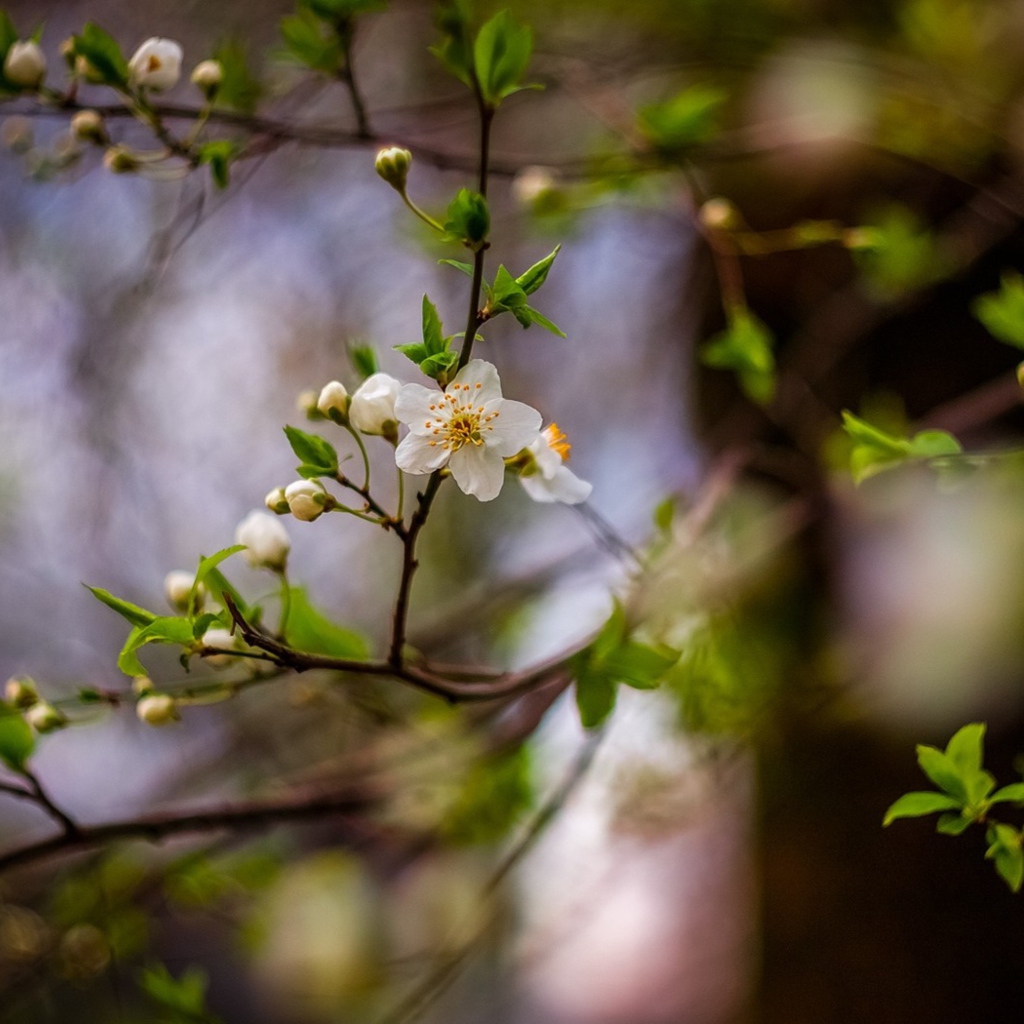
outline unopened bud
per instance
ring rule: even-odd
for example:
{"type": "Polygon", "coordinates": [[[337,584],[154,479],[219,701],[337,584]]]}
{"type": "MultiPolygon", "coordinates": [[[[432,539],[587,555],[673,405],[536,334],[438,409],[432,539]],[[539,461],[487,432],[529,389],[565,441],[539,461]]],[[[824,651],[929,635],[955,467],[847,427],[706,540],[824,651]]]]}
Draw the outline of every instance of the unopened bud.
{"type": "Polygon", "coordinates": [[[296,399],[296,408],[301,413],[309,420],[318,421],[324,418],[317,408],[319,397],[319,392],[313,389],[306,389],[299,393],[296,399]]]}
{"type": "Polygon", "coordinates": [[[728,199],[721,197],[713,197],[705,202],[701,207],[699,213],[701,223],[710,230],[723,231],[734,231],[742,225],[742,219],[736,206],[728,199]]]}
{"type": "Polygon", "coordinates": [[[290,539],[286,530],[279,520],[263,511],[253,511],[246,516],[238,526],[235,534],[236,543],[246,546],[245,556],[250,565],[257,568],[265,568],[280,572],[284,571],[290,549],[290,539]]]}
{"type": "Polygon", "coordinates": [[[38,44],[33,41],[16,41],[8,49],[2,72],[9,83],[26,90],[35,90],[40,87],[45,77],[47,66],[46,58],[38,44]]]}
{"type": "Polygon", "coordinates": [[[330,497],[322,485],[317,479],[296,481],[286,487],[284,492],[290,513],[301,521],[312,522],[325,512],[330,497]]]}
{"type": "Polygon", "coordinates": [[[330,381],[319,393],[316,408],[323,416],[331,419],[340,424],[347,423],[350,397],[344,385],[337,381],[330,381]]]}
{"type": "Polygon", "coordinates": [[[72,118],[70,124],[70,129],[73,135],[81,141],[90,142],[100,145],[105,145],[109,140],[102,117],[96,110],[83,110],[76,113],[72,118]]]}
{"type": "Polygon", "coordinates": [[[30,150],[34,142],[34,131],[32,123],[29,119],[20,115],[15,115],[5,119],[0,136],[5,147],[16,154],[22,154],[30,150]]]}
{"type": "Polygon", "coordinates": [[[557,182],[551,171],[541,166],[529,166],[517,173],[511,184],[511,192],[516,201],[525,207],[534,207],[541,204],[555,193],[558,187],[557,182]]]}
{"type": "Polygon", "coordinates": [[[277,487],[268,493],[265,499],[265,505],[269,511],[279,515],[287,514],[290,510],[284,487],[277,487]]]}
{"type": "Polygon", "coordinates": [[[202,646],[216,649],[221,653],[213,653],[204,655],[204,660],[214,668],[222,668],[233,664],[238,658],[230,652],[237,649],[236,637],[227,629],[218,627],[206,631],[201,640],[202,646]]]}
{"type": "Polygon", "coordinates": [[[212,99],[223,82],[224,72],[222,64],[216,60],[211,59],[200,62],[191,73],[191,81],[208,99],[212,99]]]}
{"type": "Polygon", "coordinates": [[[404,194],[412,161],[412,155],[410,151],[400,147],[394,146],[380,150],[376,156],[375,169],[379,176],[400,193],[404,194]]]}
{"type": "Polygon", "coordinates": [[[113,173],[119,174],[124,173],[130,173],[138,169],[139,162],[135,155],[128,147],[121,145],[115,145],[107,149],[103,161],[105,167],[113,173]]]}
{"type": "Polygon", "coordinates": [[[32,706],[40,699],[34,681],[27,677],[12,677],[5,683],[5,699],[7,703],[19,708],[24,709],[32,706]]]}
{"type": "Polygon", "coordinates": [[[105,81],[105,77],[102,71],[94,65],[83,55],[79,54],[75,56],[73,68],[75,75],[92,84],[100,84],[105,81]]]}
{"type": "Polygon", "coordinates": [[[401,385],[398,380],[385,373],[377,373],[372,375],[360,386],[352,397],[349,412],[352,425],[365,434],[378,435],[397,441],[398,422],[395,412],[395,405],[401,385]]]}
{"type": "MultiPolygon", "coordinates": [[[[193,610],[189,605],[189,600],[195,581],[195,574],[184,570],[175,570],[168,573],[164,581],[164,592],[169,605],[177,611],[187,613],[193,610]]],[[[205,587],[201,583],[196,592],[196,604],[201,607],[205,600],[206,594],[205,587]]]]}
{"type": "Polygon", "coordinates": [[[148,725],[161,726],[180,721],[180,716],[175,699],[171,695],[153,693],[141,698],[136,705],[136,712],[139,719],[148,725]]]}
{"type": "Polygon", "coordinates": [[[59,710],[43,700],[32,705],[25,713],[25,718],[28,723],[36,732],[43,734],[59,730],[67,724],[67,719],[59,710]]]}
{"type": "Polygon", "coordinates": [[[155,688],[154,684],[151,678],[145,675],[133,677],[132,684],[133,692],[139,696],[144,696],[153,692],[155,688]]]}
{"type": "Polygon", "coordinates": [[[69,70],[74,69],[76,58],[76,45],[74,37],[72,36],[64,39],[59,46],[59,53],[67,65],[69,70]]]}

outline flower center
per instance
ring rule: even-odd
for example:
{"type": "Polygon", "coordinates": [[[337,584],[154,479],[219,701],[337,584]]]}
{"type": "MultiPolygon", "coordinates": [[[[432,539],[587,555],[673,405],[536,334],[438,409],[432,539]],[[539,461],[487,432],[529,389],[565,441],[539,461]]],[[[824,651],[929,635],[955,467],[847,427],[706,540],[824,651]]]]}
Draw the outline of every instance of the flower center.
{"type": "Polygon", "coordinates": [[[162,62],[158,56],[154,55],[150,55],[147,62],[147,72],[153,72],[159,70],[162,66],[162,62]]]}
{"type": "Polygon", "coordinates": [[[438,403],[430,406],[430,410],[436,413],[436,418],[425,421],[425,425],[438,440],[430,442],[431,446],[439,445],[453,453],[468,444],[480,447],[485,444],[484,433],[493,429],[491,422],[499,416],[498,410],[485,414],[485,406],[474,404],[474,392],[483,386],[478,383],[474,385],[453,383],[438,403]]]}
{"type": "Polygon", "coordinates": [[[551,449],[559,455],[564,463],[570,460],[571,444],[568,442],[566,434],[562,432],[556,423],[551,423],[544,432],[546,442],[551,449]]]}

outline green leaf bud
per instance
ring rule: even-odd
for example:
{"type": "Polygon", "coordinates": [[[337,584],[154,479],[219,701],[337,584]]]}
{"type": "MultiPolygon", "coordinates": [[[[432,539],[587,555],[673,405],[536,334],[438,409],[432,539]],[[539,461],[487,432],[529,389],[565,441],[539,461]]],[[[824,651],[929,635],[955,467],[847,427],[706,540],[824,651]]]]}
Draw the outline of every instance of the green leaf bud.
{"type": "Polygon", "coordinates": [[[5,119],[0,137],[4,146],[15,154],[23,154],[29,151],[34,143],[34,130],[31,120],[18,114],[5,119]]]}
{"type": "Polygon", "coordinates": [[[409,150],[395,146],[379,150],[375,162],[375,168],[378,175],[398,192],[404,194],[412,161],[412,155],[409,150]]]}
{"type": "Polygon", "coordinates": [[[152,693],[141,698],[137,704],[136,711],[138,718],[146,724],[158,727],[170,724],[180,720],[180,716],[175,699],[167,694],[152,693]]]}

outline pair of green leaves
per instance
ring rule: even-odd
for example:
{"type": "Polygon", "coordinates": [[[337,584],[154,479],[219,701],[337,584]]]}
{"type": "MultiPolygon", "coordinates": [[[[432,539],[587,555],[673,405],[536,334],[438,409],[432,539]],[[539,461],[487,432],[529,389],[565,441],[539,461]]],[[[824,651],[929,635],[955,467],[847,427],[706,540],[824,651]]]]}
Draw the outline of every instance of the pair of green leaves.
{"type": "Polygon", "coordinates": [[[506,97],[524,89],[539,87],[521,84],[532,54],[532,32],[529,27],[518,22],[508,10],[501,11],[485,23],[476,35],[475,41],[471,41],[469,4],[460,0],[442,4],[437,21],[443,36],[442,42],[430,50],[454,75],[471,88],[476,83],[481,100],[487,108],[494,111],[506,97]]]}
{"type": "Polygon", "coordinates": [[[656,688],[665,674],[678,660],[679,652],[663,645],[651,646],[631,638],[623,608],[617,602],[611,616],[593,642],[573,659],[572,666],[575,677],[575,695],[582,724],[589,729],[601,725],[614,709],[619,683],[643,690],[656,688]]]}
{"type": "Polygon", "coordinates": [[[419,366],[423,373],[439,382],[443,387],[448,381],[450,371],[458,364],[459,354],[450,347],[455,335],[444,336],[442,323],[436,308],[425,294],[422,305],[422,342],[393,346],[419,366]]]}
{"type": "MultiPolygon", "coordinates": [[[[887,810],[883,822],[885,827],[897,819],[919,817],[939,812],[937,832],[957,836],[976,823],[984,823],[992,807],[1000,802],[1024,806],[1024,783],[1014,783],[995,791],[996,780],[983,766],[983,743],[985,728],[984,723],[973,723],[963,727],[955,733],[943,751],[928,745],[917,745],[918,764],[929,779],[938,787],[938,791],[919,791],[904,794],[887,810]]],[[[986,856],[994,860],[997,871],[1014,892],[1019,891],[1024,880],[1024,856],[1020,832],[1009,825],[989,822],[986,835],[990,846],[986,856]]]]}
{"type": "Polygon", "coordinates": [[[335,478],[339,471],[339,459],[336,449],[327,441],[317,435],[311,434],[289,425],[284,427],[284,431],[295,455],[301,460],[296,472],[305,479],[324,477],[335,478]]]}
{"type": "Polygon", "coordinates": [[[767,404],[773,398],[775,390],[775,363],[772,334],[762,322],[743,306],[730,309],[727,329],[708,341],[701,350],[702,361],[708,366],[734,371],[742,389],[752,400],[760,404],[767,404]]]}
{"type": "Polygon", "coordinates": [[[189,967],[176,979],[162,963],[144,968],[140,974],[139,983],[142,991],[165,1012],[173,1014],[173,1020],[190,1021],[199,1024],[220,1024],[220,1019],[212,1014],[206,1007],[207,976],[201,968],[189,967]]]}
{"type": "Polygon", "coordinates": [[[448,206],[446,221],[444,225],[444,241],[459,242],[477,253],[485,244],[490,228],[490,215],[486,198],[477,192],[462,188],[448,206]]]}
{"type": "Polygon", "coordinates": [[[961,454],[962,446],[950,433],[939,430],[928,430],[917,433],[909,438],[901,438],[888,433],[845,410],[843,415],[843,428],[853,443],[850,455],[850,467],[854,482],[858,484],[882,471],[909,461],[940,459],[961,454]]]}

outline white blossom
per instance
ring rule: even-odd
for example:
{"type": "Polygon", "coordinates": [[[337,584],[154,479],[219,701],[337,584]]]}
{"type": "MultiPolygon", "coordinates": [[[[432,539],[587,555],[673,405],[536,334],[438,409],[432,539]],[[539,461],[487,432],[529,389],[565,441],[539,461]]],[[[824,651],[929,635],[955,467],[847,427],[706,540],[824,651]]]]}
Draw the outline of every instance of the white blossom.
{"type": "Polygon", "coordinates": [[[567,504],[577,504],[587,500],[592,490],[591,484],[578,478],[565,464],[568,459],[570,447],[564,434],[553,422],[524,450],[519,478],[522,486],[533,500],[544,503],[560,502],[567,504]]]}
{"type": "Polygon", "coordinates": [[[291,545],[290,539],[286,530],[278,518],[264,511],[252,511],[238,524],[235,534],[236,543],[246,545],[245,556],[251,566],[266,568],[280,572],[284,570],[291,545]]]}
{"type": "Polygon", "coordinates": [[[349,409],[349,415],[352,425],[362,433],[397,437],[397,419],[395,409],[395,403],[402,386],[398,380],[385,373],[374,373],[353,394],[349,409]]]}
{"type": "Polygon", "coordinates": [[[415,474],[426,474],[447,466],[460,489],[484,502],[498,496],[504,480],[505,460],[536,440],[542,423],[540,413],[523,403],[503,399],[497,369],[484,360],[471,360],[441,392],[415,384],[403,386],[395,407],[396,416],[411,429],[396,451],[396,461],[401,470],[415,474]]]}
{"type": "Polygon", "coordinates": [[[312,522],[322,514],[329,499],[325,489],[319,481],[315,480],[298,480],[286,487],[284,493],[289,509],[296,518],[302,521],[312,522]]]}
{"type": "Polygon", "coordinates": [[[183,53],[181,46],[174,40],[153,37],[141,44],[132,57],[128,66],[130,82],[137,87],[143,87],[156,91],[164,91],[172,88],[177,82],[180,76],[183,53]]]}
{"type": "Polygon", "coordinates": [[[25,89],[36,89],[42,84],[47,70],[47,64],[45,56],[38,44],[33,41],[16,41],[8,49],[3,68],[4,77],[11,83],[25,89]]]}

